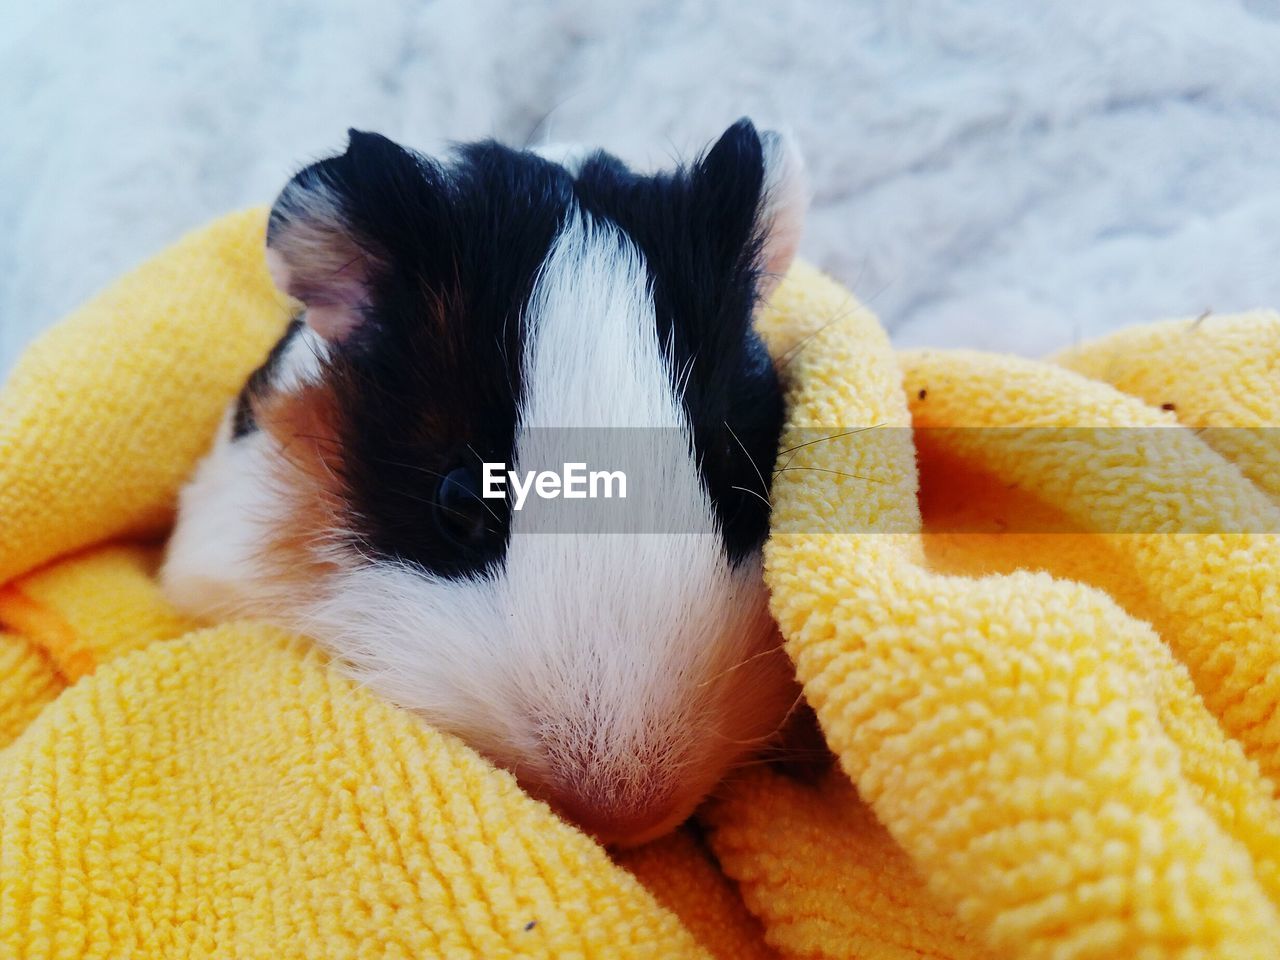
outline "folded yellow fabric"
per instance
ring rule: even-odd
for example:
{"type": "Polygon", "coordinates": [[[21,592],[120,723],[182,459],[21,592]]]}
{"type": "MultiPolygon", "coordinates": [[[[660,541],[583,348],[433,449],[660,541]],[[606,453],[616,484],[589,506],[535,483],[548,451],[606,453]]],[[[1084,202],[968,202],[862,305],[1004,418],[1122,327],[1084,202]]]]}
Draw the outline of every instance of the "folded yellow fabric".
{"type": "Polygon", "coordinates": [[[1280,317],[1267,313],[1141,328],[1043,363],[955,351],[894,355],[874,318],[834,283],[799,266],[760,322],[787,377],[790,413],[766,561],[774,612],[838,766],[811,778],[755,766],[733,777],[699,816],[700,828],[612,858],[471,752],[351,684],[302,641],[247,622],[196,631],[164,603],[151,577],[178,487],[206,444],[223,406],[279,333],[288,312],[261,265],[262,211],[224,217],[125,278],[34,345],[0,393],[0,957],[650,956],[923,958],[1280,957],[1280,816],[1273,785],[1280,747],[1280,546],[1277,531],[1276,451],[1263,431],[1179,436],[1170,446],[1119,445],[1109,430],[1091,432],[1072,458],[1045,459],[1020,430],[920,430],[906,427],[1272,425],[1280,421],[1280,317]],[[1149,533],[1152,510],[1210,533],[1149,533]],[[1048,516],[1070,533],[1014,532],[1048,516]]]}
{"type": "MultiPolygon", "coordinates": [[[[810,469],[779,474],[767,571],[775,609],[806,692],[845,771],[936,894],[1000,954],[1033,957],[1277,956],[1280,946],[1277,909],[1280,824],[1272,785],[1258,773],[1273,764],[1280,547],[1274,534],[1115,534],[1124,519],[1173,505],[1230,532],[1244,513],[1275,531],[1274,503],[1188,431],[1150,452],[1111,428],[1173,423],[1173,414],[1056,366],[960,351],[913,353],[892,364],[884,338],[866,313],[851,307],[821,325],[788,365],[792,380],[789,434],[801,443],[823,428],[833,439],[805,446],[794,461],[810,469]],[[919,449],[926,487],[953,495],[921,498],[938,528],[949,530],[947,511],[963,510],[1023,529],[1013,512],[1049,508],[1074,521],[1079,535],[909,535],[916,469],[901,430],[848,433],[850,425],[911,423],[916,427],[1104,426],[1081,435],[1092,448],[1052,460],[1039,456],[1026,431],[993,428],[926,431],[938,449],[919,449]],[[1163,638],[1133,613],[1169,628],[1163,638]],[[1181,460],[1162,462],[1171,444],[1181,460]]],[[[1178,355],[1161,356],[1183,394],[1208,389],[1221,372],[1194,363],[1207,341],[1229,353],[1228,329],[1203,324],[1178,355]]],[[[1272,313],[1237,320],[1256,333],[1233,341],[1241,365],[1273,369],[1280,357],[1272,313]]],[[[1273,383],[1261,422],[1277,423],[1280,385],[1273,383]]],[[[776,892],[767,887],[745,894],[764,911],[776,892]]]]}

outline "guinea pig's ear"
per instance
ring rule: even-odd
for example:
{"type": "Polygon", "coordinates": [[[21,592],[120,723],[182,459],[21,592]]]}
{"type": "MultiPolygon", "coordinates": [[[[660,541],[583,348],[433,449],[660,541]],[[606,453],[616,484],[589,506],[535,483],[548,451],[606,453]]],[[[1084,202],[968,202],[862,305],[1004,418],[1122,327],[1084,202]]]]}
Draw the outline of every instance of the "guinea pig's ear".
{"type": "Polygon", "coordinates": [[[270,212],[266,242],[268,267],[277,286],[306,306],[306,323],[327,341],[340,342],[351,336],[368,317],[376,282],[390,270],[392,254],[387,238],[374,235],[381,218],[380,202],[422,182],[421,159],[383,136],[351,130],[346,152],[305,167],[284,188],[270,212]]]}
{"type": "Polygon", "coordinates": [[[762,240],[759,294],[762,298],[769,295],[790,267],[797,252],[811,195],[806,166],[795,139],[786,131],[766,131],[761,135],[765,173],[757,220],[762,240]]]}
{"type": "Polygon", "coordinates": [[[805,165],[794,139],[786,132],[771,131],[757,132],[750,120],[744,117],[730,127],[695,167],[695,174],[703,191],[709,193],[720,210],[720,222],[730,234],[741,233],[741,245],[756,244],[758,279],[757,292],[761,299],[768,296],[791,265],[798,247],[810,195],[805,165]],[[745,224],[738,221],[735,210],[749,210],[750,220],[745,224]]]}

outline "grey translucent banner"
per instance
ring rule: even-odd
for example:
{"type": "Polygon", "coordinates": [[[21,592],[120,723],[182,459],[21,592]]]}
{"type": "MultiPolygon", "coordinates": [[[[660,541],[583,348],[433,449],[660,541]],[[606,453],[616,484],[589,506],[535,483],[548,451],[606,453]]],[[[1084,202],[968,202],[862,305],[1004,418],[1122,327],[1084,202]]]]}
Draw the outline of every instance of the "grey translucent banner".
{"type": "Polygon", "coordinates": [[[773,516],[774,533],[866,534],[919,532],[922,512],[927,530],[935,532],[1030,533],[1280,533],[1280,428],[1099,427],[978,427],[902,428],[871,425],[790,431],[771,468],[733,430],[713,431],[694,445],[685,431],[662,428],[543,428],[522,434],[514,464],[492,463],[490,475],[503,474],[492,505],[507,512],[514,533],[708,533],[708,488],[716,493],[718,520],[729,520],[749,502],[782,501],[773,516]]]}

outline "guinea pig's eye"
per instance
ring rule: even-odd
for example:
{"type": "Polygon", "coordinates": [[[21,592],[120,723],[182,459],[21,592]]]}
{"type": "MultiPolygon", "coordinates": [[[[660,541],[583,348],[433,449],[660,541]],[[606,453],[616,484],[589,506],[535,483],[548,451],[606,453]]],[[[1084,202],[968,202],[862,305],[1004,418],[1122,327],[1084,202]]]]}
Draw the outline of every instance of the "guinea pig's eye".
{"type": "Polygon", "coordinates": [[[475,470],[468,467],[460,467],[447,472],[440,481],[435,502],[435,522],[445,537],[459,547],[474,547],[483,543],[494,519],[493,510],[482,500],[479,476],[475,470]]]}

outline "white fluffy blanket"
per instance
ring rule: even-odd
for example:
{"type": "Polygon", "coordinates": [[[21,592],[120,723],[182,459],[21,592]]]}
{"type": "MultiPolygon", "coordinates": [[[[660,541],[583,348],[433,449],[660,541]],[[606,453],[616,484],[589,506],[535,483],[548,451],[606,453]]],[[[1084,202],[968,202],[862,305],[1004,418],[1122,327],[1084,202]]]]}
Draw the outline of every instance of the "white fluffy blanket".
{"type": "Polygon", "coordinates": [[[961,344],[1037,353],[1127,322],[1280,302],[1280,0],[1189,2],[1078,0],[1070,3],[722,0],[612,3],[599,0],[329,0],[319,3],[218,0],[6,3],[0,48],[0,372],[28,337],[124,269],[185,231],[228,209],[269,199],[299,162],[341,145],[348,125],[376,129],[427,149],[450,137],[597,141],[640,163],[692,151],[740,114],[793,127],[807,151],[817,196],[804,252],[868,299],[902,344],[961,344]]]}

